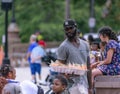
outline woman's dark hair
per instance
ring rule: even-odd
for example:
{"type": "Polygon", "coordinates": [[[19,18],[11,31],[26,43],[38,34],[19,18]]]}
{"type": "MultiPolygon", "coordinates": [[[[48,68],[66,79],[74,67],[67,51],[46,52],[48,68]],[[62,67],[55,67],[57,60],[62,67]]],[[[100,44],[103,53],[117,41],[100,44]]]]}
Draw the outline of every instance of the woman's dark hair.
{"type": "Polygon", "coordinates": [[[107,26],[105,26],[103,27],[98,30],[99,34],[104,36],[108,36],[109,38],[110,39],[118,41],[118,39],[115,33],[115,32],[112,31],[111,27],[107,26]]]}
{"type": "Polygon", "coordinates": [[[55,79],[57,79],[61,81],[62,85],[68,86],[68,82],[66,78],[67,77],[65,77],[62,75],[59,75],[55,76],[55,79]]]}
{"type": "Polygon", "coordinates": [[[6,78],[7,77],[9,72],[13,72],[13,68],[14,69],[11,65],[5,64],[4,63],[1,67],[0,72],[1,76],[2,76],[6,78]]]}

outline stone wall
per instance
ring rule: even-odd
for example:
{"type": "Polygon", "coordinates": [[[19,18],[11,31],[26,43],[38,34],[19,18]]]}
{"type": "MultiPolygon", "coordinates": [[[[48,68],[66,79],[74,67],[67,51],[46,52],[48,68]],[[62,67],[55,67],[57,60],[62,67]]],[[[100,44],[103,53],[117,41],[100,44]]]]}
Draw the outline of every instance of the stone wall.
{"type": "MultiPolygon", "coordinates": [[[[29,45],[29,43],[21,43],[19,36],[19,32],[8,32],[8,48],[9,54],[8,52],[9,56],[10,60],[11,60],[11,64],[14,66],[24,66],[28,65],[28,63],[26,59],[26,55],[27,49],[29,45]]],[[[46,46],[47,48],[58,47],[59,46],[61,42],[46,42],[46,46]]]]}

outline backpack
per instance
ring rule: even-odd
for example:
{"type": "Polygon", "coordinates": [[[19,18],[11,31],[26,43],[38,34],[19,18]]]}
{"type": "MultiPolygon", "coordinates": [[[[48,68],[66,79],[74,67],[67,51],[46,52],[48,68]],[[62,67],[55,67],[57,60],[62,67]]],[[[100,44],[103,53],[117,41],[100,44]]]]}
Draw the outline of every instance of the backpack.
{"type": "Polygon", "coordinates": [[[38,91],[37,94],[44,94],[44,90],[39,86],[36,87],[38,87],[38,91]]]}

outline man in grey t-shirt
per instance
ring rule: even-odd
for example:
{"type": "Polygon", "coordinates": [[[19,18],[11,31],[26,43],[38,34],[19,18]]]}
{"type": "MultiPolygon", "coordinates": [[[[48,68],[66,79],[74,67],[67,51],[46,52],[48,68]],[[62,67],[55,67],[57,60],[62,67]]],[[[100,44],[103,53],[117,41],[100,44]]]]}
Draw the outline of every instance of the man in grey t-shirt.
{"type": "MultiPolygon", "coordinates": [[[[77,32],[77,25],[75,21],[70,19],[67,19],[64,23],[64,30],[67,37],[61,44],[58,49],[57,52],[57,62],[64,63],[62,64],[74,63],[81,64],[79,65],[85,64],[87,67],[87,58],[89,55],[89,46],[87,42],[81,39],[76,35],[78,35],[77,32]]],[[[84,75],[79,77],[79,81],[81,83],[82,83],[82,85],[86,88],[88,88],[87,74],[84,75]]],[[[75,81],[77,81],[76,78],[77,77],[73,77],[75,78],[75,81]]],[[[77,83],[79,82],[76,82],[76,84],[77,83]]],[[[82,94],[84,94],[83,92],[82,94]]]]}

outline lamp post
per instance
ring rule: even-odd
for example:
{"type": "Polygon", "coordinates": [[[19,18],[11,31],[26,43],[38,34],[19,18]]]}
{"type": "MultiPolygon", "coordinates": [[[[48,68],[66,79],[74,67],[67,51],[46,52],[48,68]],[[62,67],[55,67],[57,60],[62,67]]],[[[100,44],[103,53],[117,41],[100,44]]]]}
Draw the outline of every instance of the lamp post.
{"type": "Polygon", "coordinates": [[[65,19],[69,19],[70,17],[70,0],[66,0],[66,4],[65,11],[65,19]]]}
{"type": "Polygon", "coordinates": [[[95,19],[94,14],[95,16],[94,9],[94,0],[90,0],[90,17],[88,22],[90,29],[91,34],[93,32],[94,32],[95,23],[95,19]]]}
{"type": "Polygon", "coordinates": [[[8,27],[8,32],[19,32],[19,29],[17,23],[16,25],[15,12],[15,7],[14,0],[13,0],[12,7],[12,19],[10,25],[8,27]]]}
{"type": "Polygon", "coordinates": [[[5,45],[4,49],[5,53],[5,56],[3,60],[3,64],[10,64],[10,61],[8,55],[8,29],[7,31],[8,25],[8,12],[12,7],[12,0],[1,0],[1,7],[5,12],[5,45]]]}

